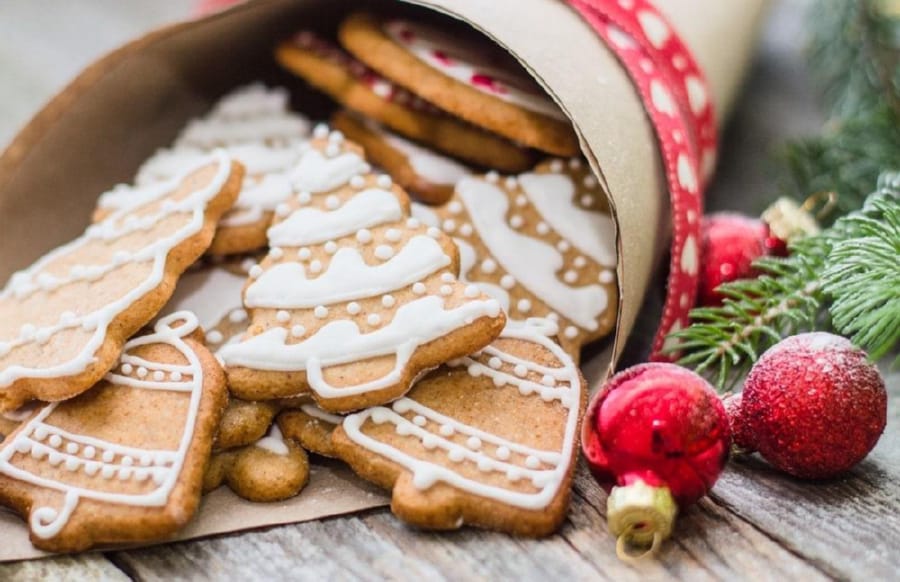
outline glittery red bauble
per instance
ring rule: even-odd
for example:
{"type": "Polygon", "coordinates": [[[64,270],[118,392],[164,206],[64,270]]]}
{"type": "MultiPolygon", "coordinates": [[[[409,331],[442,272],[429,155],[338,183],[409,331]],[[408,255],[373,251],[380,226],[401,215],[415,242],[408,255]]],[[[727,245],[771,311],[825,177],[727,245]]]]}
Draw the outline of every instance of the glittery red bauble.
{"type": "Polygon", "coordinates": [[[758,275],[752,267],[753,261],[765,255],[785,256],[787,251],[785,242],[771,234],[768,225],[761,220],[734,213],[722,212],[704,216],[701,226],[702,241],[701,246],[702,266],[698,291],[698,304],[708,306],[721,304],[723,296],[714,290],[721,284],[743,278],[751,278],[758,275]]]}
{"type": "Polygon", "coordinates": [[[734,422],[736,426],[735,444],[749,451],[757,451],[773,466],[793,476],[809,479],[828,478],[850,469],[864,458],[876,444],[886,425],[887,397],[884,382],[876,367],[867,360],[866,354],[844,338],[832,334],[817,332],[789,337],[766,351],[754,366],[747,378],[734,422]]]}
{"type": "Polygon", "coordinates": [[[583,426],[583,449],[595,477],[604,487],[624,486],[640,481],[652,486],[667,487],[680,507],[691,504],[707,493],[719,476],[726,462],[731,442],[729,423],[723,404],[711,386],[700,376],[677,365],[665,363],[650,363],[636,366],[619,373],[609,380],[593,400],[583,426]]]}

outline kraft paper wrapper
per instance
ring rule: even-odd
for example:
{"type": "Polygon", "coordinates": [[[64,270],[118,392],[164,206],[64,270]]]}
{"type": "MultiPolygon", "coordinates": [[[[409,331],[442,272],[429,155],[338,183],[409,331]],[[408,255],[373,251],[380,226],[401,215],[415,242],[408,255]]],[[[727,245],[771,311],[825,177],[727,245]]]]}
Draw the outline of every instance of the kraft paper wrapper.
{"type": "MultiPolygon", "coordinates": [[[[592,384],[603,378],[619,354],[632,327],[655,268],[665,253],[670,228],[668,202],[656,140],[637,93],[621,66],[589,27],[567,5],[556,0],[411,0],[407,3],[341,0],[258,0],[197,21],[176,24],[151,33],[116,50],[86,69],[23,129],[0,159],[0,281],[60,244],[78,235],[87,223],[97,195],[117,183],[130,181],[138,166],[157,148],[169,144],[186,120],[205,111],[217,97],[236,85],[259,79],[286,84],[302,93],[302,84],[278,71],[271,57],[273,44],[303,26],[329,32],[349,9],[360,6],[396,11],[423,9],[408,4],[420,4],[466,21],[511,52],[556,100],[572,120],[581,138],[582,148],[609,197],[618,228],[620,304],[617,333],[607,349],[582,363],[592,384]]],[[[675,24],[707,74],[720,120],[727,115],[749,60],[764,0],[658,0],[657,4],[675,24]]],[[[337,515],[386,504],[388,499],[334,463],[317,466],[309,487],[298,497],[282,504],[250,504],[222,488],[206,498],[197,517],[178,540],[337,515]]],[[[43,556],[30,546],[25,525],[16,516],[0,511],[0,562],[43,556]]],[[[324,114],[322,98],[300,95],[298,103],[313,116],[324,114]]]]}

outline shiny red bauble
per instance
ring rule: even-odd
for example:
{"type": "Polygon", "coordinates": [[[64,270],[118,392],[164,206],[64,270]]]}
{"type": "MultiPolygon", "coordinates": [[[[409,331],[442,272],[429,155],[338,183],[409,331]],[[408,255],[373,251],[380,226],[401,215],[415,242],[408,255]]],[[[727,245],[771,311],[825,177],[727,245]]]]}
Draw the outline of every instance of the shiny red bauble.
{"type": "Polygon", "coordinates": [[[608,519],[610,528],[619,539],[637,545],[658,545],[658,540],[669,535],[677,507],[689,505],[707,493],[719,476],[726,462],[731,443],[729,422],[723,405],[713,388],[697,374],[673,364],[651,363],[636,366],[618,373],[607,382],[593,400],[583,423],[582,446],[592,472],[602,486],[611,491],[608,501],[608,519]]]}
{"type": "Polygon", "coordinates": [[[772,234],[768,225],[760,219],[729,212],[708,214],[703,217],[701,227],[702,242],[701,249],[702,264],[698,292],[698,305],[711,306],[721,304],[723,297],[716,289],[722,283],[758,276],[752,266],[753,261],[765,255],[782,256],[787,255],[787,247],[785,242],[772,234]]]}
{"type": "Polygon", "coordinates": [[[816,332],[789,337],[766,351],[753,367],[745,382],[743,393],[732,413],[736,446],[747,451],[757,451],[772,465],[788,474],[805,479],[822,479],[832,477],[846,471],[865,458],[877,442],[886,425],[887,395],[882,377],[863,351],[853,346],[847,339],[828,333],[816,332]]]}

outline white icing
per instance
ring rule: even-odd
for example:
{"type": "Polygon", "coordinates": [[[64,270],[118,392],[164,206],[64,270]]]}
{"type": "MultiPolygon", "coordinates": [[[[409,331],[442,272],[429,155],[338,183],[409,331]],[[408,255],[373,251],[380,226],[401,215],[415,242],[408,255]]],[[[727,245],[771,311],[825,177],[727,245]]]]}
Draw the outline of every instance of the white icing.
{"type": "Polygon", "coordinates": [[[464,282],[473,282],[483,292],[499,302],[504,312],[509,313],[510,309],[510,297],[508,292],[501,287],[487,282],[480,282],[472,281],[468,278],[468,274],[475,266],[477,262],[477,255],[473,247],[464,240],[457,238],[453,238],[459,250],[460,262],[460,280],[464,282]]]}
{"type": "Polygon", "coordinates": [[[307,278],[306,269],[302,263],[292,262],[280,263],[267,270],[247,289],[244,300],[247,307],[288,308],[306,308],[337,303],[379,295],[405,287],[450,264],[451,260],[437,241],[425,235],[416,235],[410,239],[394,257],[380,264],[371,266],[366,263],[360,251],[352,247],[342,248],[335,253],[326,271],[315,278],[307,278]]]}
{"type": "MultiPolygon", "coordinates": [[[[206,204],[218,194],[231,173],[231,161],[223,151],[217,150],[183,175],[167,183],[167,187],[153,190],[161,195],[175,190],[190,172],[213,163],[217,170],[208,185],[179,200],[161,204],[161,210],[154,214],[138,217],[131,213],[142,208],[148,201],[138,195],[133,205],[124,207],[110,215],[107,219],[88,228],[82,236],[44,256],[27,269],[14,275],[0,296],[0,301],[13,301],[42,291],[50,279],[57,294],[65,293],[65,286],[78,281],[96,280],[125,263],[151,262],[151,269],[145,278],[108,303],[88,313],[63,313],[57,323],[39,328],[32,326],[17,338],[0,338],[0,346],[8,351],[35,341],[45,341],[60,331],[77,327],[93,332],[77,353],[65,360],[55,360],[37,367],[10,362],[0,370],[0,388],[7,387],[20,378],[52,378],[78,374],[92,364],[97,350],[104,344],[107,329],[111,322],[138,300],[160,285],[164,277],[168,253],[179,244],[199,232],[204,225],[206,204]],[[42,271],[45,267],[79,251],[84,245],[97,240],[112,241],[153,227],[168,217],[180,213],[189,214],[190,219],[176,231],[148,242],[147,246],[135,252],[115,255],[110,264],[86,266],[72,271],[68,277],[54,277],[42,271]]],[[[78,304],[76,300],[64,301],[64,297],[58,297],[60,304],[78,304]]]]}
{"type": "MultiPolygon", "coordinates": [[[[181,432],[178,448],[171,450],[154,450],[142,449],[64,430],[52,424],[54,410],[68,407],[67,402],[55,403],[47,406],[24,426],[0,451],[0,473],[27,483],[62,493],[64,497],[60,508],[45,506],[31,508],[30,524],[34,535],[43,539],[55,537],[64,529],[81,499],[139,507],[163,507],[168,503],[169,497],[180,477],[186,455],[192,443],[203,389],[203,369],[198,357],[182,339],[198,327],[197,318],[188,312],[179,312],[162,319],[156,325],[153,333],[130,340],[124,345],[123,358],[140,346],[163,343],[176,348],[188,364],[179,366],[190,379],[182,382],[146,381],[112,372],[105,379],[115,386],[189,393],[190,401],[182,426],[172,425],[181,432]],[[66,474],[83,471],[89,476],[100,474],[102,478],[144,481],[152,478],[155,486],[146,493],[120,493],[72,483],[66,474]],[[21,467],[17,457],[26,454],[36,460],[46,460],[50,467],[41,465],[35,470],[27,470],[21,467]],[[103,451],[100,461],[94,460],[98,451],[103,451]],[[65,440],[67,446],[59,451],[65,440]]],[[[175,365],[147,362],[152,367],[167,369],[175,365]]]]}
{"type": "Polygon", "coordinates": [[[363,158],[353,152],[340,153],[332,157],[328,157],[315,148],[310,148],[301,157],[299,162],[293,170],[291,175],[293,186],[298,192],[319,193],[331,191],[348,183],[351,178],[358,174],[365,172],[369,167],[363,158]]]}
{"type": "Polygon", "coordinates": [[[282,456],[286,456],[291,453],[277,424],[273,424],[267,436],[261,439],[255,443],[255,446],[277,455],[282,456]]]}
{"type": "Polygon", "coordinates": [[[566,121],[564,114],[534,80],[519,71],[498,62],[496,58],[486,46],[468,46],[465,39],[453,37],[439,30],[417,23],[395,20],[385,24],[384,29],[392,39],[422,61],[446,75],[489,95],[531,111],[556,119],[566,121]],[[490,79],[489,83],[472,82],[477,78],[490,79]]]}
{"type": "Polygon", "coordinates": [[[286,219],[270,228],[268,232],[269,245],[278,246],[301,246],[321,243],[356,233],[360,229],[374,227],[385,222],[400,220],[405,215],[399,200],[392,192],[379,189],[368,189],[357,194],[336,210],[330,211],[309,207],[298,209],[286,219]]]}
{"type": "Polygon", "coordinates": [[[190,311],[197,315],[201,326],[205,329],[210,329],[241,305],[241,293],[247,278],[236,275],[225,269],[213,267],[186,272],[179,280],[173,295],[161,312],[162,315],[184,310],[190,311]]]}
{"type": "Polygon", "coordinates": [[[456,308],[445,309],[443,297],[427,296],[398,307],[391,322],[371,333],[362,333],[356,323],[350,320],[330,321],[311,336],[297,343],[288,344],[288,330],[278,327],[269,329],[240,343],[224,347],[219,354],[228,365],[275,371],[305,370],[310,388],[321,397],[328,398],[365,393],[389,386],[398,381],[409,359],[417,348],[445,335],[480,317],[497,317],[500,313],[499,304],[494,300],[466,302],[456,308]],[[334,387],[325,382],[322,372],[327,367],[387,355],[394,355],[396,359],[393,369],[383,377],[364,383],[339,387],[334,387]]]}
{"type": "Polygon", "coordinates": [[[367,123],[368,127],[374,131],[394,149],[402,153],[415,173],[433,184],[453,186],[460,178],[471,174],[470,170],[462,164],[448,157],[443,156],[388,131],[374,123],[367,123]]]}
{"type": "Polygon", "coordinates": [[[300,408],[303,412],[309,416],[333,425],[337,425],[341,423],[344,417],[324,411],[319,407],[314,404],[303,404],[300,408]]]}
{"type": "Polygon", "coordinates": [[[594,330],[598,327],[596,319],[608,306],[608,294],[603,287],[596,285],[573,287],[558,280],[556,275],[564,266],[564,258],[556,249],[542,241],[519,233],[507,225],[506,220],[509,204],[506,194],[496,186],[478,178],[471,177],[462,179],[457,185],[456,194],[466,207],[475,229],[493,257],[513,277],[556,311],[585,329],[594,330]]]}
{"type": "Polygon", "coordinates": [[[261,83],[253,83],[248,85],[235,89],[220,99],[213,110],[210,116],[224,118],[233,118],[256,117],[267,115],[275,115],[283,113],[287,110],[289,94],[287,90],[280,87],[268,88],[261,83]]]}
{"type": "Polygon", "coordinates": [[[548,174],[529,173],[519,176],[519,182],[524,192],[546,222],[550,224],[559,235],[569,241],[577,248],[602,265],[609,266],[615,265],[617,259],[614,222],[610,216],[604,213],[586,210],[580,207],[576,201],[576,186],[570,177],[564,174],[548,174]]]}
{"type": "Polygon", "coordinates": [[[565,352],[543,333],[546,326],[537,322],[508,325],[501,337],[520,339],[538,344],[552,353],[560,366],[544,366],[504,352],[493,346],[486,347],[486,352],[508,364],[525,367],[527,374],[540,374],[553,380],[556,388],[550,388],[484,365],[471,358],[459,359],[454,365],[467,366],[470,374],[490,377],[495,385],[518,384],[523,397],[559,399],[566,411],[566,420],[559,451],[551,451],[535,449],[458,421],[409,397],[396,401],[391,408],[375,407],[347,416],[342,425],[348,437],[360,446],[404,467],[412,473],[414,486],[423,490],[440,481],[466,492],[513,506],[531,510],[545,509],[556,497],[573,461],[582,394],[581,383],[576,366],[565,352]],[[365,434],[362,429],[367,420],[377,424],[388,422],[397,426],[396,433],[419,439],[426,450],[443,450],[452,463],[444,465],[419,458],[365,434]],[[454,464],[474,463],[481,473],[504,473],[509,487],[465,476],[454,469],[454,464]],[[513,489],[513,483],[528,478],[537,492],[525,492],[513,489]],[[465,437],[465,447],[450,439],[456,433],[465,437]],[[402,415],[408,413],[416,415],[412,421],[402,415]],[[414,422],[420,416],[427,422],[414,422]]]}

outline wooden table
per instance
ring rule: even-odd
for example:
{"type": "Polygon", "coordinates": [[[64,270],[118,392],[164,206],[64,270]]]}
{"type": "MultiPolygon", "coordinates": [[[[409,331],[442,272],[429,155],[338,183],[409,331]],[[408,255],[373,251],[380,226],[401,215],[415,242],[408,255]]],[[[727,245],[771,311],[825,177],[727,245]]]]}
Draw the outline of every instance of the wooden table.
{"type": "MultiPolygon", "coordinates": [[[[605,528],[605,494],[580,466],[570,515],[558,535],[536,542],[470,529],[448,534],[423,533],[406,528],[385,509],[325,520],[142,550],[113,552],[0,565],[0,579],[146,579],[201,578],[266,579],[278,577],[321,579],[590,579],[771,579],[814,580],[826,578],[898,579],[900,558],[900,374],[887,375],[891,399],[888,428],[872,456],[845,477],[828,483],[801,483],[776,473],[762,462],[732,463],[710,497],[680,516],[674,538],[666,544],[658,560],[631,566],[615,559],[614,541],[605,528]]],[[[0,144],[5,144],[44,100],[97,55],[147,29],[187,14],[190,2],[172,0],[147,2],[108,0],[75,3],[64,0],[3,0],[0,6],[0,144]]],[[[775,192],[768,151],[787,136],[816,132],[821,122],[798,53],[802,29],[800,2],[788,0],[775,5],[744,96],[725,135],[722,163],[708,206],[758,213],[775,192]]],[[[641,359],[640,347],[631,348],[630,360],[641,359]]]]}

